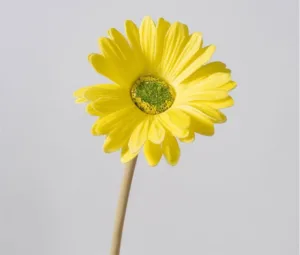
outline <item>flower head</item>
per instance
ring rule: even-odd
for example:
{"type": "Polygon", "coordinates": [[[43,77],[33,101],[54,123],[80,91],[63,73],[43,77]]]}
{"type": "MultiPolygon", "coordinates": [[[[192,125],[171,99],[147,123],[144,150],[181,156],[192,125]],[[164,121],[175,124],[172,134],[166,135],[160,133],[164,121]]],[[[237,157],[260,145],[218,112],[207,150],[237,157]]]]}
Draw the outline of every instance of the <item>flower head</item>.
{"type": "Polygon", "coordinates": [[[149,165],[153,166],[158,164],[163,154],[169,164],[174,165],[178,162],[180,154],[178,140],[182,142],[193,142],[196,133],[203,135],[210,136],[214,134],[214,124],[226,122],[226,117],[219,109],[233,106],[233,99],[229,96],[228,92],[237,86],[231,79],[230,70],[221,62],[208,62],[215,50],[215,46],[211,45],[203,47],[201,33],[196,32],[190,34],[187,26],[179,22],[171,24],[161,17],[156,24],[150,17],[145,17],[139,29],[132,21],[125,21],[125,27],[127,38],[117,30],[113,28],[108,31],[109,37],[102,37],[99,41],[101,54],[94,53],[89,55],[89,61],[97,72],[109,78],[112,83],[95,85],[79,89],[74,94],[78,103],[87,102],[86,111],[90,114],[99,117],[92,128],[92,135],[105,135],[106,139],[103,146],[104,151],[108,153],[121,150],[121,162],[128,162],[136,156],[142,148],[149,165]]]}

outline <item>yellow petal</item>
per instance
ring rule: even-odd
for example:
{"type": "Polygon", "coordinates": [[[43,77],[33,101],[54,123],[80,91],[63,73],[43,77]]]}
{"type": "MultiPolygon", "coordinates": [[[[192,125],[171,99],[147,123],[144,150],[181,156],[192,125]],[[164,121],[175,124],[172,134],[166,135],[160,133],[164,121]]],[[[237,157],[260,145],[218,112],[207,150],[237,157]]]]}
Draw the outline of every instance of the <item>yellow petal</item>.
{"type": "Polygon", "coordinates": [[[102,112],[97,111],[93,106],[92,103],[89,103],[86,107],[86,112],[91,115],[94,116],[103,116],[102,112]]]}
{"type": "MultiPolygon", "coordinates": [[[[98,85],[99,84],[91,86],[90,86],[79,89],[78,90],[74,92],[74,96],[78,98],[77,99],[76,102],[79,103],[91,101],[96,101],[101,98],[105,98],[107,99],[114,98],[118,98],[119,100],[127,94],[127,93],[123,91],[120,87],[120,86],[113,84],[102,84],[98,85]]],[[[87,112],[91,114],[92,115],[99,115],[92,111],[96,110],[94,109],[93,109],[92,105],[88,105],[87,110],[87,112]]]]}
{"type": "Polygon", "coordinates": [[[169,164],[174,165],[172,166],[176,165],[179,159],[180,155],[180,149],[177,141],[175,137],[170,135],[166,135],[162,145],[163,154],[169,164]]]}
{"type": "Polygon", "coordinates": [[[172,71],[171,72],[172,76],[178,76],[179,74],[186,66],[200,49],[202,44],[202,34],[198,32],[194,33],[190,36],[188,41],[185,46],[180,55],[176,61],[176,62],[172,71]]]}
{"type": "Polygon", "coordinates": [[[73,96],[77,98],[75,102],[77,103],[81,103],[89,101],[84,97],[85,92],[93,86],[86,86],[88,87],[84,87],[77,90],[73,93],[73,96]]]}
{"type": "Polygon", "coordinates": [[[186,88],[196,92],[196,91],[203,90],[218,89],[223,85],[230,81],[231,80],[231,76],[230,73],[224,73],[220,72],[222,73],[214,73],[206,77],[205,78],[201,77],[190,82],[185,86],[186,88]]]}
{"type": "Polygon", "coordinates": [[[97,85],[93,86],[86,90],[83,96],[89,101],[95,101],[99,99],[100,98],[119,98],[122,96],[122,92],[125,94],[121,88],[120,87],[120,86],[113,84],[100,84],[102,85],[97,85]]]}
{"type": "Polygon", "coordinates": [[[77,90],[73,93],[73,96],[79,98],[84,97],[84,93],[90,88],[93,86],[86,86],[88,87],[84,87],[77,90]]]}
{"type": "Polygon", "coordinates": [[[120,149],[126,145],[124,144],[128,144],[128,141],[132,133],[139,121],[135,116],[131,116],[131,120],[129,117],[129,119],[123,118],[122,121],[118,122],[118,123],[115,128],[110,131],[104,143],[103,148],[104,152],[109,153],[113,152],[120,149]],[[126,123],[126,125],[123,124],[126,123]]]}
{"type": "Polygon", "coordinates": [[[189,101],[193,101],[197,100],[204,101],[209,101],[222,100],[227,98],[228,96],[228,92],[224,90],[214,89],[216,90],[199,91],[189,90],[187,89],[185,93],[185,95],[181,95],[181,99],[183,100],[183,98],[189,101]]]}
{"type": "Polygon", "coordinates": [[[192,119],[192,124],[191,128],[196,132],[200,134],[208,136],[212,136],[214,133],[214,127],[213,123],[210,119],[206,117],[198,110],[192,107],[187,105],[188,106],[181,106],[179,107],[185,111],[185,112],[189,114],[192,119]]]}
{"type": "Polygon", "coordinates": [[[200,80],[215,73],[228,73],[232,72],[228,69],[227,69],[225,64],[221,62],[215,61],[217,62],[212,62],[207,64],[203,66],[191,75],[186,79],[185,79],[183,83],[186,84],[187,84],[196,80],[200,80]]]}
{"type": "Polygon", "coordinates": [[[161,144],[155,144],[148,140],[145,144],[144,147],[144,154],[147,161],[150,166],[156,166],[159,162],[161,158],[162,154],[161,144]]]}
{"type": "Polygon", "coordinates": [[[132,83],[138,78],[138,74],[135,72],[133,72],[133,66],[135,63],[132,59],[128,59],[128,58],[125,53],[126,52],[121,51],[114,41],[108,38],[103,37],[99,39],[99,44],[105,58],[107,60],[111,67],[110,67],[113,71],[118,73],[118,75],[122,77],[122,82],[121,84],[125,86],[131,86],[132,83]]]}
{"type": "Polygon", "coordinates": [[[126,73],[130,73],[130,74],[133,78],[130,79],[129,82],[136,80],[144,70],[144,61],[141,61],[141,58],[138,57],[136,50],[133,50],[124,36],[117,30],[113,28],[108,31],[108,32],[110,36],[119,50],[121,51],[123,56],[124,56],[124,61],[121,67],[122,69],[126,70],[126,73]]]}
{"type": "Polygon", "coordinates": [[[130,115],[131,116],[136,107],[129,107],[112,113],[103,117],[99,118],[93,126],[92,129],[92,134],[97,135],[107,134],[112,130],[118,127],[119,122],[123,123],[127,121],[130,115]]]}
{"type": "Polygon", "coordinates": [[[128,86],[128,82],[127,84],[126,81],[124,81],[122,76],[119,71],[118,73],[118,68],[114,65],[108,60],[106,59],[101,55],[94,53],[93,53],[89,55],[89,61],[97,72],[108,78],[112,81],[116,83],[116,84],[128,86]]]}
{"type": "Polygon", "coordinates": [[[193,123],[194,123],[193,126],[195,132],[205,136],[213,136],[215,132],[214,126],[213,123],[206,118],[201,116],[198,116],[198,119],[194,118],[193,123]]]}
{"type": "Polygon", "coordinates": [[[161,69],[163,72],[163,76],[167,78],[167,80],[171,80],[169,76],[170,72],[173,68],[176,61],[178,57],[182,51],[188,39],[188,30],[187,26],[179,22],[174,22],[170,27],[166,35],[165,40],[163,54],[161,62],[161,69]]]}
{"type": "Polygon", "coordinates": [[[195,103],[203,103],[209,106],[213,107],[217,109],[227,108],[233,106],[234,104],[234,99],[233,101],[232,97],[228,96],[227,98],[221,100],[211,101],[195,101],[195,103]]]}
{"type": "Polygon", "coordinates": [[[187,137],[178,139],[182,142],[186,143],[190,143],[194,141],[195,139],[195,135],[194,131],[190,130],[190,131],[187,137]]]}
{"type": "Polygon", "coordinates": [[[188,129],[190,125],[190,118],[189,116],[179,109],[171,109],[163,113],[158,116],[159,119],[166,129],[170,132],[175,136],[179,138],[183,138],[187,136],[189,131],[188,130],[188,129]]]}
{"type": "Polygon", "coordinates": [[[154,64],[156,67],[159,66],[161,60],[164,47],[165,36],[171,24],[162,18],[161,17],[158,21],[156,29],[156,35],[155,54],[155,64],[154,64]]]}
{"type": "Polygon", "coordinates": [[[227,118],[226,117],[223,113],[218,110],[211,107],[207,105],[199,103],[193,103],[195,102],[188,104],[190,105],[203,113],[207,116],[215,123],[222,123],[226,122],[227,118]]]}
{"type": "Polygon", "coordinates": [[[236,82],[232,81],[229,82],[219,87],[219,89],[224,89],[222,90],[230,91],[234,89],[234,87],[235,89],[237,85],[236,82]]]}
{"type": "Polygon", "coordinates": [[[111,131],[107,137],[103,145],[103,148],[104,152],[109,153],[113,152],[122,148],[128,140],[129,137],[133,129],[132,124],[131,126],[129,122],[128,124],[124,126],[123,123],[120,123],[118,127],[111,131]]]}
{"type": "Polygon", "coordinates": [[[135,23],[130,20],[127,20],[125,23],[125,28],[127,37],[134,52],[141,52],[141,48],[140,39],[139,29],[137,27],[135,23]]]}
{"type": "Polygon", "coordinates": [[[84,98],[77,98],[75,101],[75,103],[83,103],[89,101],[84,98]]]}
{"type": "Polygon", "coordinates": [[[139,151],[140,149],[144,144],[147,139],[149,127],[149,119],[145,119],[138,124],[132,133],[128,143],[128,146],[131,152],[131,153],[135,153],[139,151]]]}
{"type": "Polygon", "coordinates": [[[215,50],[215,46],[213,45],[211,45],[199,50],[199,52],[195,55],[197,55],[195,59],[190,64],[189,62],[185,69],[181,72],[173,82],[174,86],[176,86],[181,83],[187,78],[191,75],[201,67],[207,62],[209,61],[213,54],[215,50]]]}
{"type": "Polygon", "coordinates": [[[92,103],[91,102],[91,107],[103,115],[105,115],[121,110],[125,108],[131,107],[133,106],[131,100],[125,97],[121,98],[101,98],[92,103]]]}
{"type": "Polygon", "coordinates": [[[91,131],[92,135],[96,136],[103,135],[103,134],[98,132],[99,124],[101,118],[99,117],[96,121],[92,126],[91,131]]]}
{"type": "Polygon", "coordinates": [[[144,72],[146,67],[145,57],[142,51],[140,40],[140,37],[139,30],[135,23],[128,19],[125,23],[125,28],[127,37],[133,53],[134,58],[134,62],[132,63],[132,67],[135,69],[137,74],[140,74],[144,72]]]}
{"type": "Polygon", "coordinates": [[[127,145],[126,145],[122,148],[121,155],[121,161],[122,163],[126,163],[128,162],[137,156],[138,152],[134,153],[131,153],[127,145]]]}
{"type": "Polygon", "coordinates": [[[107,137],[104,142],[103,147],[103,151],[106,153],[110,153],[114,152],[118,150],[122,147],[125,142],[124,140],[121,140],[116,137],[107,136],[107,137]]]}
{"type": "Polygon", "coordinates": [[[149,64],[149,66],[153,64],[154,63],[155,55],[155,51],[156,34],[156,30],[155,25],[152,19],[148,16],[146,16],[143,20],[140,27],[140,37],[141,47],[144,54],[149,64]]]}
{"type": "Polygon", "coordinates": [[[113,112],[129,107],[133,106],[133,105],[128,92],[117,85],[98,85],[100,86],[95,86],[87,90],[84,95],[88,100],[92,101],[91,107],[87,109],[90,114],[94,108],[100,115],[106,115],[113,112]]]}
{"type": "Polygon", "coordinates": [[[132,59],[133,57],[133,52],[129,45],[127,40],[126,39],[117,29],[113,28],[111,28],[108,32],[108,33],[113,41],[114,41],[117,46],[124,55],[126,59],[132,59]]]}
{"type": "Polygon", "coordinates": [[[101,37],[100,39],[99,37],[99,43],[100,49],[104,57],[111,60],[116,63],[121,64],[123,64],[126,58],[124,54],[117,46],[114,42],[114,41],[110,39],[105,37],[101,37]]]}
{"type": "Polygon", "coordinates": [[[148,135],[148,139],[152,142],[156,144],[160,144],[163,141],[165,133],[165,129],[164,128],[161,124],[157,119],[158,118],[154,118],[151,123],[150,126],[148,135]]]}

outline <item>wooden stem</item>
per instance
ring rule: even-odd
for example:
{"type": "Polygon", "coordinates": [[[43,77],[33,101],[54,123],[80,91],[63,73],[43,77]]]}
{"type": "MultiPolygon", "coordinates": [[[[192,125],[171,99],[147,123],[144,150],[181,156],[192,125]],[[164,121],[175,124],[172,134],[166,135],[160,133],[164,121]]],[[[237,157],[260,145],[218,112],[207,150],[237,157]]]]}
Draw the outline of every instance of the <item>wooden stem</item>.
{"type": "Polygon", "coordinates": [[[120,253],[121,242],[124,222],[125,218],[127,205],[130,192],[131,185],[137,159],[137,157],[134,158],[125,165],[123,180],[122,179],[121,189],[118,202],[115,219],[113,235],[110,255],[119,255],[120,253]]]}

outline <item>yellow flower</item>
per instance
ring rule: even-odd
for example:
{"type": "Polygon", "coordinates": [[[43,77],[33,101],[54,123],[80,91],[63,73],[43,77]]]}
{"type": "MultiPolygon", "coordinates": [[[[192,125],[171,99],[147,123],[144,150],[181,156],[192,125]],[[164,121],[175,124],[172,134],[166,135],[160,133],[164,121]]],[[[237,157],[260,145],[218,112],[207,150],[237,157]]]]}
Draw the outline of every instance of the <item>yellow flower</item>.
{"type": "Polygon", "coordinates": [[[163,154],[169,164],[174,165],[178,162],[180,155],[178,140],[182,142],[193,142],[196,133],[203,135],[210,136],[214,134],[214,124],[226,122],[226,117],[219,109],[233,106],[233,99],[229,96],[228,92],[237,86],[231,79],[230,71],[222,62],[212,62],[207,64],[215,50],[215,45],[203,46],[201,33],[196,32],[190,34],[187,26],[179,22],[171,24],[161,17],[156,24],[150,17],[145,17],[139,28],[130,19],[125,22],[126,39],[118,30],[113,28],[108,31],[109,37],[103,37],[99,39],[101,54],[94,53],[89,55],[88,59],[96,71],[110,79],[113,83],[95,85],[79,89],[74,94],[77,98],[76,103],[88,102],[86,110],[89,114],[99,117],[92,128],[92,135],[105,135],[106,139],[103,147],[104,151],[108,153],[121,150],[121,160],[124,164],[134,158],[142,148],[149,165],[153,166],[157,165],[163,154]]]}

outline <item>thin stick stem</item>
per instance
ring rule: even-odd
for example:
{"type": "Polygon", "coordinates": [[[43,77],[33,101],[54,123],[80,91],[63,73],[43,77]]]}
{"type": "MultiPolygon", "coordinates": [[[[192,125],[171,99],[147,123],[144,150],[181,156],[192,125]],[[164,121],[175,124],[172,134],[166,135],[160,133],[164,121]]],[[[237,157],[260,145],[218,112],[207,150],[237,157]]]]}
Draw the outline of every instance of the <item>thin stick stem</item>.
{"type": "Polygon", "coordinates": [[[137,159],[137,157],[136,157],[130,161],[125,165],[124,174],[121,186],[121,190],[120,193],[116,212],[112,242],[111,251],[110,255],[118,255],[120,254],[120,250],[122,235],[123,228],[125,217],[128,200],[131,186],[132,180],[137,159]]]}

